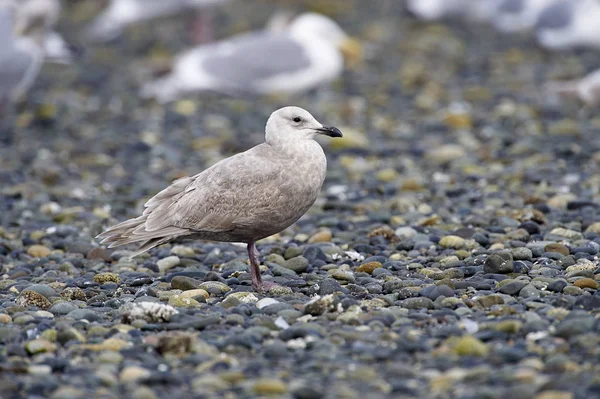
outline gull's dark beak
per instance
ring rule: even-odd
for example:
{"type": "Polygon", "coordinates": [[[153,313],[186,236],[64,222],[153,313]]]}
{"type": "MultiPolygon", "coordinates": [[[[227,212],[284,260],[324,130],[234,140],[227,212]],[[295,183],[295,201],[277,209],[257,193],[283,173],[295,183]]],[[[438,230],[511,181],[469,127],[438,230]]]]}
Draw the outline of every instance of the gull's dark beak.
{"type": "Polygon", "coordinates": [[[323,126],[320,128],[315,129],[318,133],[323,134],[330,137],[343,137],[342,132],[337,128],[333,126],[323,126]]]}

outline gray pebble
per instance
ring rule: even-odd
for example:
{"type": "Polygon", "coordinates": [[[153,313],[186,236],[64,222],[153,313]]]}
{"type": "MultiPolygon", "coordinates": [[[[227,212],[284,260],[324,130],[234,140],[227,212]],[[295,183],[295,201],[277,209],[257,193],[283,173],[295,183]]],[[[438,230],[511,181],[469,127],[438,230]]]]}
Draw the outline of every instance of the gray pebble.
{"type": "Polygon", "coordinates": [[[68,313],[67,316],[72,318],[76,320],[81,320],[85,319],[91,322],[102,320],[98,313],[95,312],[91,310],[85,309],[75,309],[68,313]]]}
{"type": "Polygon", "coordinates": [[[513,272],[514,268],[512,256],[509,252],[505,252],[491,254],[486,260],[484,266],[484,273],[509,273],[513,272]]]}
{"type": "Polygon", "coordinates": [[[64,315],[68,314],[72,311],[73,311],[79,308],[73,304],[69,302],[58,302],[60,303],[56,303],[48,310],[52,313],[56,315],[64,315]]]}
{"type": "Polygon", "coordinates": [[[284,265],[285,268],[292,270],[298,274],[305,272],[307,270],[309,263],[308,259],[302,256],[297,256],[287,260],[284,265]]]}
{"type": "Polygon", "coordinates": [[[524,281],[512,281],[506,284],[505,284],[500,287],[499,292],[509,295],[517,295],[524,287],[528,285],[528,283],[524,281]]]}
{"type": "Polygon", "coordinates": [[[56,292],[52,288],[47,285],[43,284],[34,284],[27,287],[27,290],[33,291],[38,293],[42,295],[47,298],[49,298],[57,295],[56,292]]]}

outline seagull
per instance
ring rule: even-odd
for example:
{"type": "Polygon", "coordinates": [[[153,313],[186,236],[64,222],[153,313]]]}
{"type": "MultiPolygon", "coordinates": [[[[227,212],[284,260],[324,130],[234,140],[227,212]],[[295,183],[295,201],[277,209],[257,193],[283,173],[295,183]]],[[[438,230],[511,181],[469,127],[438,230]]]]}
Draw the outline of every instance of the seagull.
{"type": "Polygon", "coordinates": [[[189,92],[204,91],[214,91],[232,95],[245,94],[295,93],[310,89],[332,80],[341,74],[344,65],[343,52],[350,57],[359,55],[360,47],[357,41],[350,39],[337,23],[324,15],[313,13],[305,13],[296,17],[287,29],[258,31],[235,36],[229,39],[192,49],[176,57],[171,73],[162,78],[144,85],[140,93],[142,97],[155,98],[161,103],[172,101],[189,92]]]}
{"type": "Polygon", "coordinates": [[[541,15],[536,25],[536,37],[540,45],[546,48],[554,50],[561,50],[576,47],[585,47],[600,48],[600,3],[596,0],[563,0],[555,3],[546,8],[541,15]]]}
{"type": "Polygon", "coordinates": [[[0,42],[0,109],[3,109],[7,103],[12,102],[19,98],[30,88],[38,74],[44,58],[44,51],[40,41],[35,36],[31,37],[27,37],[15,36],[13,26],[15,9],[10,6],[6,6],[6,3],[0,3],[0,37],[4,38],[0,42]]]}
{"type": "MultiPolygon", "coordinates": [[[[123,30],[129,26],[161,17],[173,16],[184,12],[205,9],[221,4],[229,2],[231,0],[111,0],[109,6],[97,17],[92,22],[85,32],[86,37],[90,40],[96,42],[102,42],[109,41],[119,36],[123,30]]],[[[200,23],[210,23],[205,14],[199,14],[200,23]]]]}
{"type": "Polygon", "coordinates": [[[259,254],[255,244],[259,240],[282,231],[294,223],[313,205],[324,181],[327,163],[323,149],[314,139],[319,136],[342,137],[340,130],[335,127],[322,125],[306,110],[292,105],[273,112],[266,123],[265,142],[246,151],[220,161],[197,175],[179,179],[147,201],[142,215],[111,227],[96,237],[112,247],[133,243],[140,243],[139,249],[130,256],[135,256],[164,243],[180,238],[185,238],[246,243],[251,266],[252,286],[257,291],[267,290],[275,284],[262,281],[259,268],[259,254]]]}
{"type": "Polygon", "coordinates": [[[0,109],[4,108],[7,103],[16,101],[30,88],[39,73],[43,61],[67,63],[73,59],[73,52],[60,35],[51,30],[55,25],[61,5],[55,0],[26,0],[19,2],[8,0],[0,0],[0,37],[4,38],[0,42],[0,109]]]}

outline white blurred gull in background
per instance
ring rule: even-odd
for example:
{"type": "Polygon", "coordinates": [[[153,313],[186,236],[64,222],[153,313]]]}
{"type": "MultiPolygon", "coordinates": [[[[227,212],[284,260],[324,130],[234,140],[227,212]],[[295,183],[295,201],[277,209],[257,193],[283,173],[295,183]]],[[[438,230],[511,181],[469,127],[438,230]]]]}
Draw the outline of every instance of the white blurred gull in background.
{"type": "MultiPolygon", "coordinates": [[[[212,36],[211,28],[212,20],[208,8],[229,2],[230,0],[111,0],[107,8],[98,15],[86,29],[86,39],[96,42],[103,42],[111,40],[121,35],[123,30],[129,26],[157,18],[172,16],[185,12],[194,11],[198,12],[194,28],[196,35],[212,36]]],[[[208,37],[197,37],[197,41],[206,41],[208,37]]]]}
{"type": "Polygon", "coordinates": [[[536,37],[540,45],[546,48],[556,50],[560,50],[577,47],[587,47],[600,48],[600,2],[596,0],[561,0],[547,7],[540,16],[536,26],[536,37]]]}
{"type": "Polygon", "coordinates": [[[153,97],[162,102],[172,101],[186,93],[197,91],[215,91],[231,95],[250,94],[294,93],[307,90],[328,82],[339,76],[344,68],[343,52],[350,57],[358,57],[360,53],[360,44],[347,36],[337,23],[325,16],[313,13],[305,13],[294,19],[287,29],[257,31],[239,35],[215,43],[194,48],[176,57],[171,73],[165,77],[145,85],[140,93],[144,97],[153,97]]]}
{"type": "Polygon", "coordinates": [[[33,83],[39,72],[43,59],[44,53],[40,43],[28,37],[17,37],[14,33],[14,21],[15,9],[5,2],[0,2],[0,36],[2,39],[0,42],[0,111],[3,111],[7,103],[14,101],[24,94],[33,83]]]}

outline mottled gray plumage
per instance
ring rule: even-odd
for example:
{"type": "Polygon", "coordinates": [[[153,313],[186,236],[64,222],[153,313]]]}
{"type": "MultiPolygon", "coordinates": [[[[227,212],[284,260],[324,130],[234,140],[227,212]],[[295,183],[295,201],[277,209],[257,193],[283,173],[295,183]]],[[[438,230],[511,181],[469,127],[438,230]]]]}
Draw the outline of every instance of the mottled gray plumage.
{"type": "Polygon", "coordinates": [[[574,12],[576,5],[573,1],[560,1],[547,7],[540,15],[536,25],[536,29],[559,29],[567,27],[572,21],[574,12]]]}
{"type": "Polygon", "coordinates": [[[97,237],[112,247],[132,243],[141,243],[140,247],[132,256],[139,254],[163,243],[182,237],[221,241],[247,243],[252,266],[253,284],[259,290],[262,283],[258,272],[257,255],[253,242],[279,232],[297,221],[313,204],[321,188],[326,172],[326,160],[322,147],[313,139],[318,133],[341,138],[341,133],[336,128],[323,126],[306,111],[297,107],[285,107],[273,113],[266,124],[266,142],[221,161],[197,175],[180,179],[147,201],[142,215],[113,226],[97,237]]]}
{"type": "Polygon", "coordinates": [[[291,73],[302,70],[310,66],[311,61],[304,48],[290,36],[265,31],[263,32],[251,33],[237,37],[230,41],[230,51],[215,54],[202,60],[202,68],[209,74],[216,77],[224,88],[231,87],[231,90],[253,91],[261,84],[262,80],[286,73],[291,73]]]}

